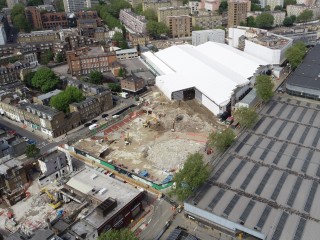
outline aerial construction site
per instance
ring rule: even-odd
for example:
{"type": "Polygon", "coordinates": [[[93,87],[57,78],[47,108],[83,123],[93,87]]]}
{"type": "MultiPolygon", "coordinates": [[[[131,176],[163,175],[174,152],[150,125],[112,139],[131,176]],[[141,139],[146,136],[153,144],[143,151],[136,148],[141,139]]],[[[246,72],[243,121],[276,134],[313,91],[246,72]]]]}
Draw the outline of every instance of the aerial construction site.
{"type": "Polygon", "coordinates": [[[140,109],[132,113],[121,121],[103,131],[97,132],[93,137],[81,140],[73,146],[77,148],[85,151],[94,156],[102,158],[107,162],[120,166],[138,174],[156,183],[161,183],[168,175],[172,175],[181,168],[188,155],[199,151],[203,153],[205,157],[208,157],[206,144],[209,133],[223,127],[223,125],[219,125],[213,115],[203,107],[198,104],[195,100],[186,102],[170,102],[158,92],[154,92],[144,97],[140,109]]]}

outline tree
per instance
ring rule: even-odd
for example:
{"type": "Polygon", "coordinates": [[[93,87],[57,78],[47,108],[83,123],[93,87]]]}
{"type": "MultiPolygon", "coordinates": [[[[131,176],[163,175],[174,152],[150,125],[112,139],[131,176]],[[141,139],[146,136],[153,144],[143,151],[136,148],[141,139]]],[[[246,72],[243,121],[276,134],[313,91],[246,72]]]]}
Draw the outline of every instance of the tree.
{"type": "Polygon", "coordinates": [[[140,3],[136,5],[133,9],[134,12],[138,15],[142,15],[143,10],[142,3],[140,3]]]}
{"type": "Polygon", "coordinates": [[[312,20],[313,16],[313,12],[314,11],[310,10],[307,9],[303,11],[297,18],[297,22],[307,22],[311,20],[312,20]]]}
{"type": "Polygon", "coordinates": [[[56,62],[59,63],[63,62],[64,60],[63,55],[60,51],[56,56],[56,62]]]}
{"type": "Polygon", "coordinates": [[[161,35],[162,34],[168,34],[169,30],[167,26],[163,22],[149,21],[147,24],[147,30],[150,35],[154,37],[157,37],[161,35]]]}
{"type": "Polygon", "coordinates": [[[222,1],[220,4],[219,8],[218,12],[219,10],[219,14],[223,14],[222,13],[227,11],[228,9],[228,2],[226,1],[222,1]]]}
{"type": "Polygon", "coordinates": [[[25,6],[21,3],[17,3],[19,4],[15,4],[12,9],[11,12],[11,17],[15,17],[15,16],[20,14],[24,14],[25,6]]]}
{"type": "Polygon", "coordinates": [[[235,111],[234,116],[239,122],[240,126],[241,126],[245,128],[251,128],[256,122],[258,118],[258,115],[253,109],[245,107],[240,107],[235,111]]]}
{"type": "Polygon", "coordinates": [[[60,81],[59,79],[52,70],[46,67],[41,67],[43,68],[39,68],[33,77],[31,82],[33,87],[40,89],[43,92],[48,92],[53,90],[56,88],[60,81]]]}
{"type": "Polygon", "coordinates": [[[65,91],[61,92],[58,94],[52,97],[50,101],[50,106],[60,111],[62,111],[66,113],[69,112],[69,104],[76,102],[80,102],[84,100],[85,98],[82,92],[82,91],[75,87],[70,87],[72,86],[68,87],[67,87],[65,91]]]}
{"type": "Polygon", "coordinates": [[[256,4],[258,3],[252,3],[251,6],[251,11],[261,11],[261,6],[259,4],[261,3],[256,4]]]}
{"type": "Polygon", "coordinates": [[[273,89],[274,85],[272,81],[270,76],[266,75],[259,75],[258,77],[257,75],[255,86],[258,99],[259,98],[263,101],[267,101],[271,99],[273,95],[273,89]]]}
{"type": "Polygon", "coordinates": [[[36,72],[31,72],[27,73],[24,77],[24,83],[25,83],[27,87],[33,87],[32,82],[32,78],[34,77],[35,73],[36,72]]]}
{"type": "Polygon", "coordinates": [[[0,11],[4,8],[8,7],[7,6],[6,0],[0,0],[0,11]]]}
{"type": "Polygon", "coordinates": [[[55,1],[56,3],[56,8],[57,12],[64,12],[65,11],[64,7],[63,0],[59,0],[55,1]]]}
{"type": "Polygon", "coordinates": [[[149,21],[157,21],[158,19],[157,15],[155,11],[153,9],[149,8],[150,9],[145,9],[147,10],[143,11],[142,15],[146,17],[145,18],[149,21]]]}
{"type": "Polygon", "coordinates": [[[271,9],[270,5],[266,5],[264,9],[264,11],[270,11],[271,9]]]}
{"type": "Polygon", "coordinates": [[[285,19],[283,21],[283,25],[286,26],[292,26],[293,24],[292,18],[290,17],[285,17],[285,19]]]}
{"type": "Polygon", "coordinates": [[[284,4],[283,7],[286,8],[286,6],[291,5],[296,5],[297,3],[297,1],[295,0],[284,0],[284,4]]]}
{"type": "Polygon", "coordinates": [[[122,90],[120,84],[114,83],[109,83],[108,86],[110,90],[110,91],[115,92],[121,92],[122,90]]]}
{"type": "Polygon", "coordinates": [[[297,15],[291,15],[290,18],[291,18],[293,23],[296,22],[297,17],[295,16],[297,15]]]}
{"type": "Polygon", "coordinates": [[[247,19],[247,26],[250,27],[255,27],[256,25],[255,18],[253,16],[249,16],[247,19]]]}
{"type": "Polygon", "coordinates": [[[115,32],[114,37],[113,35],[112,41],[114,41],[118,47],[120,47],[122,49],[126,49],[128,48],[128,44],[126,40],[123,36],[123,34],[119,32],[115,32]]]}
{"type": "Polygon", "coordinates": [[[298,42],[294,44],[294,45],[287,49],[286,54],[285,52],[286,57],[290,64],[293,69],[297,68],[300,64],[301,63],[306,52],[306,48],[303,42],[298,42]]]}
{"type": "Polygon", "coordinates": [[[170,193],[177,196],[179,200],[183,201],[192,194],[194,190],[207,180],[209,173],[208,168],[204,164],[203,159],[203,155],[199,153],[193,153],[195,154],[190,154],[187,158],[182,170],[175,174],[173,181],[175,182],[175,188],[170,193]]]}
{"type": "Polygon", "coordinates": [[[41,64],[46,65],[51,61],[53,60],[54,56],[53,52],[51,51],[53,50],[46,50],[46,52],[41,55],[40,60],[41,64]]]}
{"type": "Polygon", "coordinates": [[[256,17],[256,26],[259,28],[271,28],[273,24],[274,20],[274,18],[271,14],[267,13],[264,13],[260,14],[260,15],[256,17]]]}
{"type": "Polygon", "coordinates": [[[31,144],[27,146],[26,151],[26,156],[29,158],[36,158],[38,155],[39,157],[40,151],[39,147],[38,149],[37,146],[35,144],[31,144]]]}
{"type": "Polygon", "coordinates": [[[25,32],[29,32],[31,29],[31,27],[24,14],[18,14],[13,17],[13,24],[17,29],[25,32]]]}
{"type": "Polygon", "coordinates": [[[103,74],[101,72],[97,71],[91,71],[89,75],[88,83],[89,82],[95,84],[102,84],[103,78],[103,74]]]}
{"type": "Polygon", "coordinates": [[[128,229],[123,229],[117,230],[113,229],[111,230],[110,230],[101,234],[98,238],[98,240],[134,240],[138,240],[140,239],[136,237],[135,234],[128,229]]]}
{"type": "Polygon", "coordinates": [[[124,77],[125,75],[125,70],[122,68],[120,68],[118,74],[119,77],[124,77]]]}
{"type": "Polygon", "coordinates": [[[228,128],[222,131],[219,131],[209,134],[208,141],[208,146],[216,148],[219,152],[223,152],[234,142],[235,138],[235,134],[232,129],[228,128]]]}
{"type": "Polygon", "coordinates": [[[279,5],[276,5],[274,9],[276,11],[282,11],[283,9],[283,7],[279,5]]]}
{"type": "Polygon", "coordinates": [[[123,39],[125,39],[126,41],[127,35],[127,31],[124,25],[122,25],[122,31],[123,39]]]}

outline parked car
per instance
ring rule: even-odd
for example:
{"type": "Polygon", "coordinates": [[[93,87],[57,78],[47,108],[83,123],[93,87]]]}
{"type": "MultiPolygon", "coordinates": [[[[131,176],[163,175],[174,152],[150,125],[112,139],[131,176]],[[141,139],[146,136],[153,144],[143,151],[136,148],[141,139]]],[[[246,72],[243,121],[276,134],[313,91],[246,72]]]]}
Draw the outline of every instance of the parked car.
{"type": "Polygon", "coordinates": [[[88,127],[92,124],[90,123],[86,123],[85,122],[84,127],[88,127]]]}
{"type": "Polygon", "coordinates": [[[97,122],[99,121],[95,119],[91,121],[92,124],[97,122]]]}
{"type": "Polygon", "coordinates": [[[30,140],[26,137],[22,137],[23,140],[27,142],[30,140]]]}
{"type": "Polygon", "coordinates": [[[113,115],[112,118],[115,119],[121,117],[118,115],[113,115]]]}
{"type": "Polygon", "coordinates": [[[105,118],[109,116],[109,114],[102,114],[102,118],[105,118]]]}
{"type": "Polygon", "coordinates": [[[37,142],[33,140],[28,140],[28,142],[27,140],[28,144],[31,144],[29,145],[33,144],[37,144],[37,142]]]}

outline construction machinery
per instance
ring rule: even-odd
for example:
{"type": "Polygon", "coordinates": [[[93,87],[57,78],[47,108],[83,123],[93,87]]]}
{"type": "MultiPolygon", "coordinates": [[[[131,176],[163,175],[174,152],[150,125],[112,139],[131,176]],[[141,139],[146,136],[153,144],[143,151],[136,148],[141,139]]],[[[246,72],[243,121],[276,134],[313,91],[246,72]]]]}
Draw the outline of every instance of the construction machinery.
{"type": "Polygon", "coordinates": [[[125,145],[129,145],[131,142],[130,135],[129,137],[129,132],[127,132],[124,139],[125,145]]]}
{"type": "Polygon", "coordinates": [[[50,205],[53,209],[55,209],[59,208],[62,204],[60,200],[54,197],[48,190],[49,189],[44,188],[42,190],[41,188],[41,193],[46,193],[50,200],[49,206],[50,205]]]}
{"type": "Polygon", "coordinates": [[[160,126],[160,123],[156,117],[150,116],[149,116],[145,122],[144,121],[143,126],[146,128],[150,128],[153,123],[155,126],[160,126]]]}

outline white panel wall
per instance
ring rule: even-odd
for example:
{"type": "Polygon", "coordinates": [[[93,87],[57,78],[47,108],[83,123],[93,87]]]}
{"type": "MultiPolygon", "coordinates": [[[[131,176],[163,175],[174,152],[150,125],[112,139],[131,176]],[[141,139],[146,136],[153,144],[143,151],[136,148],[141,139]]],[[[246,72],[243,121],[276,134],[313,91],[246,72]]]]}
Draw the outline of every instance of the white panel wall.
{"type": "Polygon", "coordinates": [[[165,84],[163,84],[163,81],[162,81],[160,76],[159,76],[157,77],[156,78],[156,85],[169,100],[173,100],[171,98],[171,94],[172,94],[171,90],[165,88],[165,84]]]}
{"type": "Polygon", "coordinates": [[[216,115],[220,113],[221,112],[219,106],[218,106],[207,97],[206,96],[202,94],[202,104],[213,113],[216,115]]]}
{"type": "Polygon", "coordinates": [[[280,64],[281,62],[281,50],[279,49],[271,49],[258,44],[252,42],[247,40],[245,40],[245,47],[244,52],[245,52],[252,55],[257,57],[266,61],[270,64],[280,64]]]}

